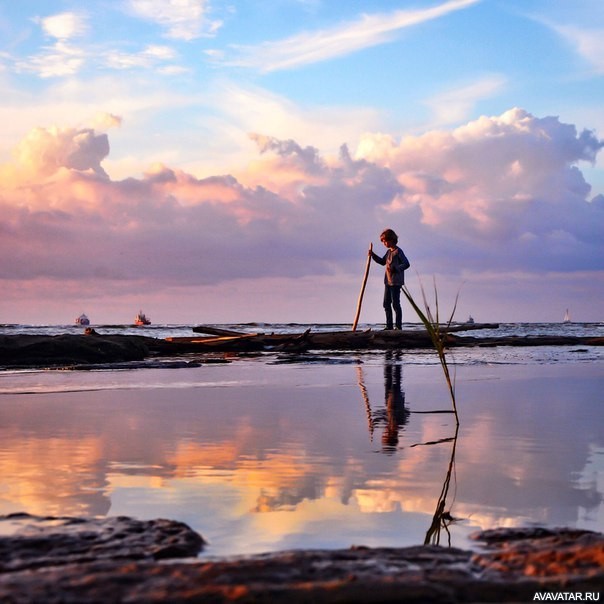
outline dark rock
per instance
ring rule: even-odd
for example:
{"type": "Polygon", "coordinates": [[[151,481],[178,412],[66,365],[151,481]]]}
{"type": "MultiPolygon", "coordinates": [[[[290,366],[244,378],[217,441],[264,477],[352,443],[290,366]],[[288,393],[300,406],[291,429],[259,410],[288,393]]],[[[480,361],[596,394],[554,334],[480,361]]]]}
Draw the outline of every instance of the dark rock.
{"type": "MultiPolygon", "coordinates": [[[[477,538],[485,543],[484,549],[477,552],[431,545],[400,548],[354,547],[348,550],[294,551],[221,560],[189,559],[185,562],[161,561],[166,556],[193,555],[203,542],[184,525],[163,520],[142,522],[126,518],[95,520],[34,518],[37,526],[18,535],[0,539],[0,601],[8,603],[71,603],[104,604],[108,602],[150,603],[219,602],[294,604],[300,602],[401,603],[532,602],[537,592],[599,593],[604,586],[604,535],[585,531],[565,529],[504,529],[480,533],[477,538]]],[[[27,522],[27,516],[5,518],[27,522]]]]}
{"type": "Polygon", "coordinates": [[[132,361],[145,359],[156,346],[155,339],[138,336],[115,335],[107,336],[97,335],[92,336],[67,334],[52,336],[23,334],[21,335],[0,335],[0,366],[10,367],[59,366],[95,363],[132,361]]]}
{"type": "Polygon", "coordinates": [[[204,543],[203,539],[183,523],[161,519],[150,521],[141,521],[126,517],[101,518],[47,517],[32,516],[27,514],[14,514],[0,517],[0,528],[4,522],[19,528],[12,536],[0,537],[0,573],[4,573],[50,566],[64,566],[107,559],[114,560],[154,560],[172,557],[195,556],[201,549],[204,543]]]}
{"type": "Polygon", "coordinates": [[[504,577],[534,578],[546,582],[553,580],[562,586],[563,584],[590,587],[604,587],[604,535],[597,533],[575,529],[555,529],[534,528],[530,529],[498,529],[479,533],[476,538],[485,542],[490,551],[473,556],[473,563],[483,570],[483,576],[499,578],[504,577]]]}

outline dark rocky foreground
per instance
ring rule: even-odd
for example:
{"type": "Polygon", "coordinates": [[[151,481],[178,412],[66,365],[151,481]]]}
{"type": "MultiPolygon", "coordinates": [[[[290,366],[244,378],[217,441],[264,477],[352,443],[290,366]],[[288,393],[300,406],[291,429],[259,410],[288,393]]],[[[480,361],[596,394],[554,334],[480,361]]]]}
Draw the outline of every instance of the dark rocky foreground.
{"type": "Polygon", "coordinates": [[[151,353],[155,344],[155,339],[136,336],[110,335],[106,336],[66,335],[53,336],[37,335],[0,335],[0,366],[12,367],[49,366],[113,362],[139,361],[148,357],[151,353]]]}
{"type": "Polygon", "coordinates": [[[537,594],[559,592],[595,596],[604,590],[604,535],[580,530],[502,529],[479,533],[476,539],[484,544],[476,552],[437,546],[422,546],[399,548],[376,548],[356,547],[346,550],[295,551],[221,560],[206,560],[194,557],[204,545],[203,539],[184,524],[166,520],[140,521],[125,517],[98,519],[43,518],[22,514],[0,517],[0,534],[7,522],[22,527],[14,536],[0,537],[0,601],[7,604],[60,603],[95,604],[117,603],[190,602],[285,603],[310,602],[391,603],[533,602],[537,594]]]}
{"type": "MultiPolygon", "coordinates": [[[[233,353],[268,352],[301,353],[314,350],[386,350],[425,349],[434,347],[426,331],[379,331],[305,332],[301,334],[243,334],[202,336],[162,339],[133,335],[98,334],[92,329],[90,334],[49,336],[43,335],[0,335],[0,367],[80,367],[122,363],[144,363],[147,367],[154,359],[186,357],[181,364],[173,362],[161,366],[181,366],[197,362],[189,355],[212,353],[233,353]]],[[[506,337],[484,337],[450,332],[447,336],[447,347],[482,346],[604,346],[604,337],[548,336],[506,337]]]]}

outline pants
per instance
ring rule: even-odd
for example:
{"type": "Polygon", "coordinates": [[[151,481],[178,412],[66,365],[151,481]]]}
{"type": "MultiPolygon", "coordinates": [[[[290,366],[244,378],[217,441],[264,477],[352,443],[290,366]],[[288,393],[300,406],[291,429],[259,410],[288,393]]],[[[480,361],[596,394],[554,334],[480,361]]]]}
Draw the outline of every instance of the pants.
{"type": "Polygon", "coordinates": [[[401,286],[399,285],[389,286],[391,285],[385,285],[383,305],[385,310],[386,318],[386,329],[393,329],[393,312],[394,310],[395,325],[397,329],[402,329],[402,310],[400,302],[401,286]]]}

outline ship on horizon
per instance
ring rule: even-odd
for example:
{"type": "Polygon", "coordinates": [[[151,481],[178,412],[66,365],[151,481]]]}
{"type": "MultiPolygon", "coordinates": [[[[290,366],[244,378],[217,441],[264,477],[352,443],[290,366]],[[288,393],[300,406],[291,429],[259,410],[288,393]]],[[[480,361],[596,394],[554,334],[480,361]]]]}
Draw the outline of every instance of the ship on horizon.
{"type": "Polygon", "coordinates": [[[138,314],[136,316],[134,321],[134,325],[141,326],[145,325],[149,325],[151,324],[151,320],[141,311],[143,310],[139,310],[138,314]]]}

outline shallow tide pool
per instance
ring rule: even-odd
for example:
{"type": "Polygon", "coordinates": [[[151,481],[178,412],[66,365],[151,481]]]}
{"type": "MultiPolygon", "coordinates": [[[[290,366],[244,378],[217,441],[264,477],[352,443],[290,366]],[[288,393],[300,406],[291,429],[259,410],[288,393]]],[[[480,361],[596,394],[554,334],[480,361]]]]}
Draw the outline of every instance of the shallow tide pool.
{"type": "Polygon", "coordinates": [[[237,359],[227,364],[175,369],[87,372],[26,372],[0,375],[0,514],[22,511],[42,515],[129,515],[144,519],[162,517],[185,521],[209,542],[203,556],[241,554],[297,548],[412,545],[429,540],[467,548],[469,535],[478,529],[518,525],[573,526],[604,531],[604,366],[599,362],[556,365],[463,365],[456,367],[456,389],[460,420],[459,431],[450,412],[451,404],[439,366],[414,363],[409,354],[377,353],[314,359],[312,363],[278,364],[272,359],[237,359]],[[443,493],[450,518],[429,533],[434,513],[443,493]]]}

